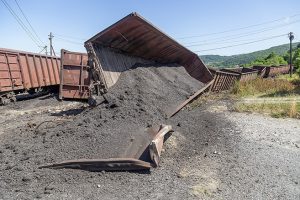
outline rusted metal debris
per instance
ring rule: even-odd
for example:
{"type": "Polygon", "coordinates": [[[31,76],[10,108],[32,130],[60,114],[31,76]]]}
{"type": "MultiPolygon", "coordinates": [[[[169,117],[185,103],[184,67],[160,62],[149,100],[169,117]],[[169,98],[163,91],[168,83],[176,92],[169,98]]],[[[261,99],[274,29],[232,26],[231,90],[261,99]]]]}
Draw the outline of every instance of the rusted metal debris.
{"type": "Polygon", "coordinates": [[[64,168],[81,169],[91,171],[126,171],[139,170],[150,169],[152,165],[148,162],[132,158],[111,158],[109,159],[83,159],[64,161],[64,162],[38,167],[41,168],[46,168],[59,169],[64,168]]]}
{"type": "Polygon", "coordinates": [[[100,171],[104,170],[109,171],[121,171],[144,170],[149,169],[152,167],[157,167],[159,163],[160,158],[162,149],[166,134],[172,132],[172,126],[168,125],[160,125],[154,134],[155,128],[148,128],[148,135],[152,136],[150,142],[146,134],[144,137],[145,138],[143,141],[139,140],[139,142],[134,144],[133,145],[129,144],[129,149],[124,153],[123,157],[116,158],[102,159],[87,159],[69,160],[58,163],[47,165],[41,166],[38,168],[50,168],[54,169],[69,168],[86,170],[91,171],[100,171]]]}
{"type": "Polygon", "coordinates": [[[166,134],[172,130],[172,127],[169,125],[164,125],[166,126],[162,126],[161,130],[159,131],[155,137],[151,142],[149,147],[150,157],[155,167],[157,167],[159,163],[160,158],[164,140],[166,134]]]}

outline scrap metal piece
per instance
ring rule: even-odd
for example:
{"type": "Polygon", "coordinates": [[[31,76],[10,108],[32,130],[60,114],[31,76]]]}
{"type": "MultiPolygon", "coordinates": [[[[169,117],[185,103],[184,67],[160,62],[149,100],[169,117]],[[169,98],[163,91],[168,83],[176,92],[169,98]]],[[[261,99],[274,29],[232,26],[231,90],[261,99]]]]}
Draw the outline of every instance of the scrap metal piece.
{"type": "Polygon", "coordinates": [[[42,166],[38,168],[49,168],[56,169],[67,168],[78,169],[82,169],[90,171],[124,171],[141,170],[150,169],[152,165],[148,162],[132,158],[110,158],[108,159],[87,159],[69,160],[54,164],[42,166]]]}
{"type": "Polygon", "coordinates": [[[153,163],[154,163],[154,167],[157,167],[159,163],[160,158],[163,145],[164,139],[166,134],[172,130],[172,126],[170,125],[164,125],[160,126],[162,127],[155,137],[151,142],[149,146],[150,157],[153,163]]]}
{"type": "Polygon", "coordinates": [[[128,149],[126,149],[123,155],[118,158],[98,159],[86,159],[68,160],[58,163],[41,166],[38,168],[44,168],[59,169],[64,168],[81,169],[91,171],[103,171],[101,170],[110,171],[125,171],[144,170],[148,170],[152,167],[157,167],[161,153],[164,140],[166,134],[172,130],[172,127],[169,125],[160,125],[160,127],[155,126],[148,129],[143,137],[138,139],[137,142],[135,142],[128,144],[128,149]]]}

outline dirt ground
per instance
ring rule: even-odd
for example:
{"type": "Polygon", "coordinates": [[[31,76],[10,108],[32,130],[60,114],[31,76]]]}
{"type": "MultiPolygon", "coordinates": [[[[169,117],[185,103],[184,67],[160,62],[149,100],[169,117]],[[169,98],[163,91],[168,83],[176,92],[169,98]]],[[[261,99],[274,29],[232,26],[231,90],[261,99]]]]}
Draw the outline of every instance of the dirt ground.
{"type": "MultiPolygon", "coordinates": [[[[230,102],[218,101],[208,103],[196,108],[181,111],[167,122],[175,127],[176,131],[166,142],[159,168],[153,169],[148,172],[92,172],[68,169],[55,170],[51,169],[37,169],[43,161],[38,162],[33,156],[39,153],[30,154],[34,144],[26,143],[26,137],[31,136],[37,125],[44,121],[55,121],[60,124],[65,120],[71,120],[84,110],[85,103],[68,101],[59,102],[52,95],[30,100],[23,101],[0,108],[0,123],[1,127],[0,144],[0,199],[300,199],[300,134],[300,120],[288,119],[277,119],[255,114],[229,112],[230,102]],[[28,130],[22,132],[18,130],[28,130]]],[[[56,127],[56,123],[48,122],[41,125],[44,129],[56,127]]],[[[52,147],[48,147],[50,153],[52,147]]]]}

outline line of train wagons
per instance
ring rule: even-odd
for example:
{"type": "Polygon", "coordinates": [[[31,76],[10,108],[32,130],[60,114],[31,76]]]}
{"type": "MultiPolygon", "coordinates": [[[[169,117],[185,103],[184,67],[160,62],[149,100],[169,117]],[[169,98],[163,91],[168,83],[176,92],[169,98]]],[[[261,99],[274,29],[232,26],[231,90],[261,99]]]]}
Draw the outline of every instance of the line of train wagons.
{"type": "MultiPolygon", "coordinates": [[[[33,94],[42,91],[58,90],[61,83],[61,75],[60,70],[62,65],[60,57],[44,55],[21,51],[0,48],[0,105],[4,105],[10,102],[16,101],[16,95],[26,93],[33,94]]],[[[251,80],[257,78],[258,76],[266,78],[289,73],[290,69],[288,65],[283,65],[279,66],[254,66],[251,68],[229,68],[217,70],[214,68],[209,68],[210,72],[215,75],[218,70],[218,72],[230,74],[239,76],[238,80],[243,81],[251,80]]],[[[82,68],[77,68],[78,73],[74,73],[74,70],[69,74],[64,71],[63,76],[69,76],[73,81],[71,87],[78,88],[78,93],[83,88],[81,84],[83,76],[87,75],[82,73],[82,68]],[[75,86],[74,83],[78,83],[75,86]]],[[[88,86],[84,86],[85,90],[88,86]]],[[[88,95],[92,95],[89,91],[88,95]]],[[[73,58],[77,60],[77,57],[73,58]]],[[[82,95],[86,98],[86,95],[82,95]]]]}

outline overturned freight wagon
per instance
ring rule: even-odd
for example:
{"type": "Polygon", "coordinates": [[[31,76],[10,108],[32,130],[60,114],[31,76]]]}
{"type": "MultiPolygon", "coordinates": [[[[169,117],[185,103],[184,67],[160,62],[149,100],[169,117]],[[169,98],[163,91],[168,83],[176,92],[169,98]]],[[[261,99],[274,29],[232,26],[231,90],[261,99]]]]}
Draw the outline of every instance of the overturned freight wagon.
{"type": "Polygon", "coordinates": [[[85,46],[87,50],[89,59],[89,64],[92,69],[91,76],[94,81],[90,83],[96,91],[92,91],[98,94],[104,93],[112,86],[116,83],[121,73],[131,68],[137,63],[141,63],[145,64],[153,62],[164,63],[176,63],[185,67],[190,76],[204,83],[209,82],[213,78],[210,72],[198,56],[198,55],[192,52],[161,31],[149,22],[136,13],[132,13],[104,30],[85,42],[85,46]]]}
{"type": "MultiPolygon", "coordinates": [[[[99,95],[103,94],[104,98],[108,97],[107,106],[108,110],[116,108],[109,100],[112,91],[122,85],[131,84],[131,79],[127,77],[125,84],[121,84],[127,74],[140,69],[136,66],[142,66],[147,69],[149,64],[153,66],[167,67],[166,72],[176,71],[170,67],[180,66],[183,70],[181,72],[185,78],[184,81],[179,81],[175,84],[183,85],[187,82],[195,81],[195,90],[204,85],[201,82],[207,83],[212,81],[213,77],[206,67],[197,55],[184,47],[145,20],[136,13],[132,13],[85,42],[85,46],[88,53],[88,61],[85,54],[62,50],[61,85],[61,98],[80,98],[85,99],[90,95],[95,93],[99,95]],[[124,76],[120,77],[123,72],[124,76]],[[177,63],[172,65],[169,63],[177,63]]],[[[127,132],[125,124],[121,129],[122,136],[138,132],[137,136],[133,138],[131,136],[125,140],[121,141],[122,145],[128,145],[125,152],[119,155],[105,159],[90,159],[68,160],[62,162],[49,165],[43,167],[59,168],[64,167],[103,170],[127,170],[148,169],[152,166],[157,167],[163,143],[165,139],[165,135],[171,132],[172,127],[168,125],[161,125],[158,128],[153,124],[146,128],[138,123],[142,118],[138,119],[134,117],[134,124],[129,118],[130,124],[127,132]],[[149,130],[155,127],[155,130],[149,130]]],[[[145,87],[143,92],[148,95],[155,95],[157,88],[153,89],[145,87]]],[[[190,90],[182,93],[171,90],[176,96],[182,94],[180,101],[185,99],[187,94],[194,90],[190,90]]],[[[166,78],[171,74],[165,74],[162,83],[173,85],[174,83],[166,78]]],[[[166,112],[157,105],[156,117],[161,113],[164,118],[166,112]]],[[[149,75],[154,77],[145,77],[155,82],[160,80],[149,71],[149,75]]],[[[181,103],[174,98],[171,103],[166,102],[164,107],[168,107],[172,104],[181,103]]],[[[162,91],[164,99],[172,99],[171,96],[164,96],[165,91],[162,91]]],[[[118,128],[124,123],[125,119],[118,122],[118,128]]],[[[127,109],[127,106],[115,106],[119,109],[127,109]]],[[[91,110],[95,111],[105,105],[100,105],[91,110]]],[[[140,101],[134,98],[129,101],[135,105],[134,101],[140,101]]],[[[140,78],[135,75],[133,79],[140,78]]],[[[127,115],[126,119],[133,116],[127,115]]],[[[149,87],[155,84],[150,83],[149,87]]],[[[148,105],[144,101],[144,106],[148,105]]],[[[130,110],[133,109],[130,105],[130,110]]],[[[113,151],[119,148],[116,147],[113,151]]]]}
{"type": "Polygon", "coordinates": [[[0,105],[16,100],[15,95],[26,91],[33,94],[36,90],[43,89],[47,89],[54,86],[58,86],[60,82],[59,76],[60,58],[56,57],[33,53],[15,50],[5,49],[0,48],[0,105]]]}

